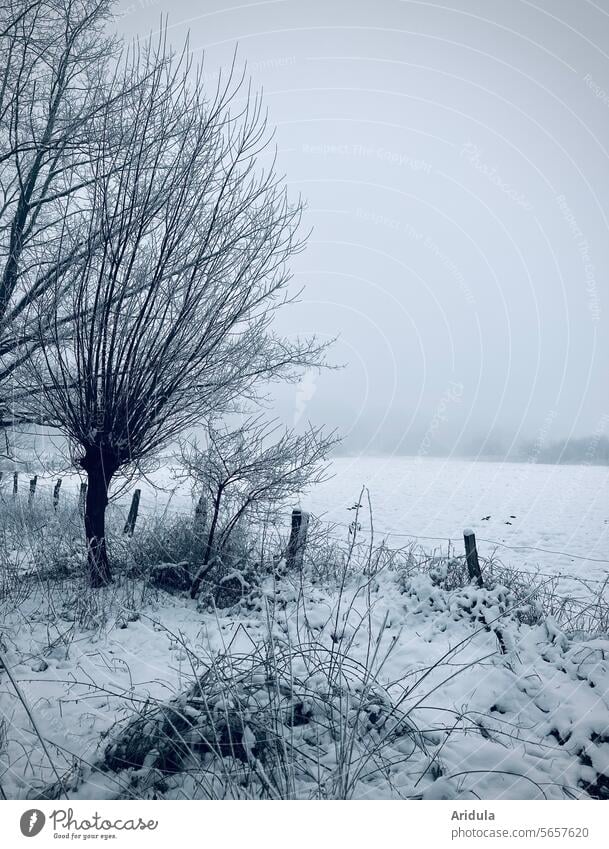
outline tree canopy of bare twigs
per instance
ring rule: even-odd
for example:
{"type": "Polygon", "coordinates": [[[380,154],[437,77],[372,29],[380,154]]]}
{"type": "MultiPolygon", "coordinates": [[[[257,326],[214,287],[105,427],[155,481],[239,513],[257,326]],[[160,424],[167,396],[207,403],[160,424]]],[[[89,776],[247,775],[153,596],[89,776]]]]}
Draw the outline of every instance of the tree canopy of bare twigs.
{"type": "Polygon", "coordinates": [[[105,542],[104,517],[109,483],[116,472],[154,454],[190,426],[228,410],[244,398],[253,398],[262,381],[294,378],[302,367],[319,365],[323,349],[315,340],[289,341],[274,334],[271,327],[276,311],[288,301],[289,259],[303,246],[297,232],[302,204],[291,204],[268,149],[270,137],[260,99],[233,67],[208,96],[187,52],[173,56],[162,38],[141,46],[122,66],[123,78],[136,81],[121,102],[121,110],[110,109],[95,115],[86,155],[91,175],[80,187],[80,204],[88,210],[84,227],[78,231],[79,261],[55,276],[58,286],[40,301],[40,355],[29,362],[44,415],[67,436],[89,481],[85,518],[92,583],[101,585],[110,579],[105,542]],[[67,307],[57,290],[69,292],[67,307]]]}
{"type": "Polygon", "coordinates": [[[334,432],[324,435],[322,429],[310,426],[301,434],[283,428],[275,421],[268,422],[259,416],[248,419],[236,429],[211,425],[208,431],[208,445],[203,451],[193,443],[182,446],[181,459],[187,474],[194,482],[209,510],[209,526],[206,530],[201,566],[193,583],[191,594],[196,596],[202,580],[213,565],[212,555],[215,550],[221,552],[233,531],[243,518],[265,520],[310,485],[321,482],[326,474],[328,455],[339,440],[334,432]]]}
{"type": "Polygon", "coordinates": [[[39,416],[30,404],[27,414],[22,403],[29,390],[18,370],[41,343],[39,303],[44,299],[48,307],[49,296],[58,297],[57,318],[65,318],[61,297],[65,292],[66,272],[82,259],[84,244],[80,236],[81,220],[87,213],[78,200],[92,177],[89,140],[93,121],[119,107],[120,94],[108,77],[109,62],[119,51],[118,42],[104,33],[111,10],[112,0],[4,0],[0,5],[0,425],[6,427],[39,416]]]}

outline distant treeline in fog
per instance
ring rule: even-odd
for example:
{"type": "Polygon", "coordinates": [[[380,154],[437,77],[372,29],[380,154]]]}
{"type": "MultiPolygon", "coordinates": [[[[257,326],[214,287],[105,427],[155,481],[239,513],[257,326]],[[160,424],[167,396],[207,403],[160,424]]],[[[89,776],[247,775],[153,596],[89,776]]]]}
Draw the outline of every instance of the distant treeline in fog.
{"type": "Polygon", "coordinates": [[[538,439],[527,439],[516,442],[504,435],[495,433],[464,436],[451,441],[450,438],[426,440],[418,433],[413,432],[400,441],[391,438],[393,434],[378,434],[372,439],[358,439],[354,434],[346,438],[336,455],[355,456],[359,455],[445,457],[497,461],[564,464],[609,465],[609,437],[598,434],[575,438],[568,438],[549,441],[538,439]]]}
{"type": "Polygon", "coordinates": [[[605,436],[593,435],[593,436],[570,439],[552,442],[547,445],[540,445],[534,442],[524,443],[519,459],[543,463],[609,465],[609,438],[605,436]]]}
{"type": "MultiPolygon", "coordinates": [[[[502,434],[482,434],[459,439],[452,442],[448,439],[424,440],[420,433],[412,433],[398,443],[390,438],[391,434],[378,434],[375,439],[358,439],[348,435],[339,447],[333,452],[334,456],[398,456],[445,457],[459,459],[474,459],[490,461],[560,464],[609,465],[609,437],[597,434],[587,436],[545,442],[539,439],[523,440],[516,444],[502,434]]],[[[68,451],[64,441],[50,430],[25,426],[19,432],[10,434],[8,452],[0,452],[0,470],[16,468],[26,472],[65,467],[68,451]]]]}

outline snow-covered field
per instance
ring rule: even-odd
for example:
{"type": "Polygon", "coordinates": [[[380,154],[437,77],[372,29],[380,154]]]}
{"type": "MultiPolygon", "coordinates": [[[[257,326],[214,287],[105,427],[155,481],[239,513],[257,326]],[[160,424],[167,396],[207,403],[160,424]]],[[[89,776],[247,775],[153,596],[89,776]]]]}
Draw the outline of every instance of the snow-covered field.
{"type": "MultiPolygon", "coordinates": [[[[306,500],[307,507],[331,521],[350,523],[354,513],[346,509],[355,503],[364,484],[370,491],[375,531],[397,545],[408,534],[419,535],[421,544],[430,548],[451,538],[461,551],[463,529],[475,529],[481,554],[489,555],[497,545],[497,554],[504,561],[520,568],[603,579],[609,570],[609,467],[586,465],[559,466],[555,465],[472,461],[435,458],[389,457],[385,458],[341,458],[334,461],[332,479],[318,487],[306,500]]],[[[365,529],[368,520],[365,501],[360,520],[365,529]]]]}
{"type": "MultiPolygon", "coordinates": [[[[126,797],[467,798],[609,798],[609,606],[589,581],[590,600],[580,598],[578,623],[555,602],[566,580],[554,594],[553,606],[530,607],[529,589],[506,571],[482,590],[469,584],[463,565],[425,558],[417,564],[405,557],[380,561],[366,558],[367,546],[355,547],[355,561],[346,560],[348,529],[362,485],[369,487],[375,537],[406,548],[415,536],[423,548],[445,552],[448,538],[460,554],[463,527],[475,528],[483,557],[501,542],[501,559],[517,569],[567,573],[598,581],[604,577],[609,511],[609,468],[560,467],[404,458],[335,460],[331,479],[302,498],[302,506],[336,524],[331,534],[344,542],[340,552],[318,549],[322,569],[274,578],[265,571],[240,603],[217,612],[183,593],[154,588],[152,579],[122,571],[109,589],[90,591],[76,561],[69,573],[9,572],[0,601],[0,649],[5,668],[0,667],[0,795],[34,798],[41,792],[84,798],[126,797]]],[[[192,491],[165,470],[138,484],[142,490],[141,540],[149,516],[193,511],[192,491]]],[[[54,514],[50,502],[53,476],[40,477],[36,494],[38,509],[22,526],[35,536],[39,521],[46,525],[45,501],[56,525],[67,519],[67,536],[80,533],[78,513],[54,514]]],[[[62,498],[74,505],[79,479],[63,475],[62,498]]],[[[13,509],[11,476],[4,474],[3,489],[7,516],[13,509]]],[[[27,511],[27,475],[20,475],[19,510],[27,511]]],[[[369,524],[367,496],[357,516],[364,535],[369,524]]],[[[114,510],[127,510],[130,494],[118,494],[114,510]]],[[[36,564],[43,571],[48,558],[43,539],[36,564]]]]}
{"type": "MultiPolygon", "coordinates": [[[[331,478],[300,499],[300,505],[347,532],[347,527],[354,519],[354,511],[347,509],[356,503],[363,485],[369,488],[376,536],[386,536],[396,548],[416,536],[425,548],[444,547],[450,538],[459,552],[462,548],[462,533],[465,528],[475,529],[481,555],[488,556],[495,550],[502,561],[521,569],[566,574],[603,581],[609,570],[609,467],[586,465],[554,465],[405,457],[336,458],[330,469],[331,478]]],[[[193,502],[190,484],[178,480],[167,467],[134,484],[142,488],[141,514],[191,512],[193,502]]],[[[37,497],[50,502],[54,476],[40,476],[37,497]]],[[[78,477],[64,476],[62,496],[76,497],[78,477]]],[[[370,524],[366,498],[358,519],[364,534],[370,524]]],[[[117,494],[116,505],[126,513],[130,499],[129,491],[117,494]]],[[[26,499],[28,476],[22,473],[20,483],[22,498],[26,499]]],[[[11,491],[12,479],[5,473],[3,483],[4,496],[11,491]]]]}

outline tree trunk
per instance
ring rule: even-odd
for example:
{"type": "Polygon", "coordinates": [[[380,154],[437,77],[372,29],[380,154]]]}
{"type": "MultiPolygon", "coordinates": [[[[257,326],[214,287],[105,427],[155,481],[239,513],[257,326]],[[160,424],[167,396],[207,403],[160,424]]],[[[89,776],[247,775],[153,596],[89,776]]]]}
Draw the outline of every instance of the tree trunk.
{"type": "Polygon", "coordinates": [[[108,585],[112,580],[111,572],[107,554],[105,531],[105,514],[108,501],[108,489],[111,476],[104,468],[103,463],[99,462],[94,464],[87,464],[88,484],[85,505],[85,513],[84,517],[87,545],[90,585],[95,588],[108,585]]]}

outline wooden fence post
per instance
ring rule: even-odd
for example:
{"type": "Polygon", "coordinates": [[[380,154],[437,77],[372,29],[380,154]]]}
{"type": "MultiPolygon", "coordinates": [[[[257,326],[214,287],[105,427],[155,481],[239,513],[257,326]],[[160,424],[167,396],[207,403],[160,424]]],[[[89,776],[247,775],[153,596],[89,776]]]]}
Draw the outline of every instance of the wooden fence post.
{"type": "Polygon", "coordinates": [[[198,500],[195,508],[193,524],[193,550],[192,555],[195,560],[202,559],[205,546],[205,532],[207,524],[207,502],[202,492],[198,500]]]}
{"type": "Polygon", "coordinates": [[[53,490],[53,506],[56,511],[59,504],[59,497],[62,481],[61,477],[56,483],[53,490]]]}
{"type": "Polygon", "coordinates": [[[195,508],[194,521],[195,529],[197,530],[205,526],[207,519],[207,504],[203,493],[201,494],[198,500],[195,508]]]}
{"type": "Polygon", "coordinates": [[[293,509],[292,516],[291,532],[287,550],[286,563],[287,570],[302,570],[304,551],[305,551],[309,514],[299,509],[293,509]]]}
{"type": "Polygon", "coordinates": [[[133,536],[135,526],[138,514],[141,491],[140,489],[136,489],[133,494],[132,500],[127,519],[124,528],[124,534],[128,534],[129,536],[133,536]]]}
{"type": "Polygon", "coordinates": [[[18,492],[18,473],[16,470],[13,474],[13,497],[17,498],[18,492]]]}
{"type": "Polygon", "coordinates": [[[80,514],[84,516],[85,510],[87,491],[87,482],[80,482],[79,503],[79,508],[80,514]]]}
{"type": "Polygon", "coordinates": [[[30,481],[29,487],[28,504],[30,507],[32,504],[34,499],[37,483],[37,475],[34,476],[30,481]]]}
{"type": "Polygon", "coordinates": [[[479,586],[483,586],[483,580],[478,558],[475,535],[472,529],[464,529],[464,538],[466,559],[470,581],[475,581],[479,586]]]}

